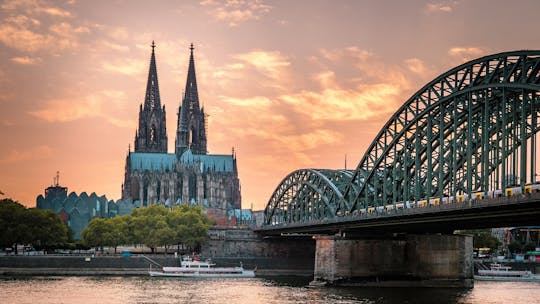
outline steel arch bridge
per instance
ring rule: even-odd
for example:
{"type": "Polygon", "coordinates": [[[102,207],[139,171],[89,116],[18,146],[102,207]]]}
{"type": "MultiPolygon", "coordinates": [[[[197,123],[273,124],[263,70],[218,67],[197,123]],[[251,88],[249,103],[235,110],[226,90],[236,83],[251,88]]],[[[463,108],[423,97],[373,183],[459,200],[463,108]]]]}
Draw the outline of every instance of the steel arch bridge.
{"type": "Polygon", "coordinates": [[[540,51],[515,51],[491,55],[468,62],[450,70],[431,81],[405,102],[392,116],[374,139],[354,171],[302,169],[293,172],[283,179],[272,195],[265,210],[264,229],[293,225],[316,225],[332,219],[337,221],[367,213],[381,213],[401,209],[426,207],[430,205],[456,204],[467,200],[499,197],[536,188],[536,134],[539,130],[538,117],[540,106],[540,51]]]}

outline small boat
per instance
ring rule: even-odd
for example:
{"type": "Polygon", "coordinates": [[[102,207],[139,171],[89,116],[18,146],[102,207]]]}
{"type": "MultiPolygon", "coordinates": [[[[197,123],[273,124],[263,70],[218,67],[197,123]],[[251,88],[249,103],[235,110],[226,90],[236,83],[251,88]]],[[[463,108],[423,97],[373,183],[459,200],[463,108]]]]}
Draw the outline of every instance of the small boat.
{"type": "Polygon", "coordinates": [[[498,264],[491,264],[489,270],[478,270],[478,275],[473,276],[475,280],[488,281],[519,281],[523,282],[536,281],[540,281],[540,275],[535,275],[530,271],[523,271],[511,270],[511,267],[498,264]]]}
{"type": "Polygon", "coordinates": [[[215,264],[210,261],[201,261],[197,258],[182,258],[180,267],[162,267],[162,271],[153,271],[150,268],[149,275],[153,277],[169,277],[204,278],[251,278],[255,277],[255,270],[245,270],[240,262],[240,267],[215,267],[215,264]]]}

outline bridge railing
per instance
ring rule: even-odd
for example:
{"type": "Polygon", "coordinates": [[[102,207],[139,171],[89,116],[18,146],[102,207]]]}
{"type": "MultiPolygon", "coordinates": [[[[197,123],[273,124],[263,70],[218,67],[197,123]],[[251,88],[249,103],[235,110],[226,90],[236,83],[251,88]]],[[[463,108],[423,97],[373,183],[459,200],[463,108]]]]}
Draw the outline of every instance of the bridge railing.
{"type": "Polygon", "coordinates": [[[520,194],[504,197],[477,199],[472,199],[462,202],[455,202],[446,204],[432,205],[421,207],[412,207],[408,208],[379,211],[368,213],[350,214],[338,217],[326,218],[318,220],[306,220],[305,222],[287,223],[283,223],[263,226],[261,230],[268,230],[292,227],[301,227],[306,226],[334,224],[355,221],[371,220],[393,218],[397,217],[422,214],[451,212],[451,211],[491,207],[524,203],[530,201],[540,201],[540,192],[534,193],[520,194]]]}

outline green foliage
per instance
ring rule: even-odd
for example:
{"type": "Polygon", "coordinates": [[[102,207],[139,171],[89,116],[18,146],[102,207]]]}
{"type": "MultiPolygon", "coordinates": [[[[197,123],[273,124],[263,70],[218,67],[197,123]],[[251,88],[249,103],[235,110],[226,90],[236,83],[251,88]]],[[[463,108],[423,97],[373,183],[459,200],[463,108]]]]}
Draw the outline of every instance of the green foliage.
{"type": "Polygon", "coordinates": [[[196,206],[181,205],[169,211],[163,206],[154,205],[146,208],[141,208],[133,210],[132,214],[108,219],[103,219],[97,218],[92,220],[82,233],[82,237],[85,244],[98,247],[109,246],[116,247],[121,244],[133,243],[140,244],[144,244],[154,251],[156,247],[180,244],[184,244],[192,249],[196,248],[205,242],[208,228],[213,224],[212,220],[204,214],[203,208],[196,206]]]}
{"type": "Polygon", "coordinates": [[[29,209],[10,199],[2,199],[0,202],[0,246],[5,247],[11,247],[17,244],[27,244],[46,249],[55,247],[64,244],[68,238],[68,229],[57,214],[50,210],[44,210],[33,208],[29,209]]]}
{"type": "Polygon", "coordinates": [[[493,251],[497,249],[501,244],[501,242],[495,237],[490,234],[478,234],[480,235],[475,235],[473,238],[473,247],[476,248],[490,248],[492,252],[493,251]]]}
{"type": "Polygon", "coordinates": [[[534,243],[530,243],[530,242],[523,244],[520,242],[516,241],[512,241],[508,246],[509,251],[512,253],[525,253],[529,251],[534,251],[536,247],[536,244],[534,243]]]}
{"type": "Polygon", "coordinates": [[[475,229],[473,230],[462,230],[457,233],[462,234],[466,234],[473,235],[473,248],[489,248],[493,251],[497,250],[502,243],[495,237],[491,235],[491,229],[475,229]]]}

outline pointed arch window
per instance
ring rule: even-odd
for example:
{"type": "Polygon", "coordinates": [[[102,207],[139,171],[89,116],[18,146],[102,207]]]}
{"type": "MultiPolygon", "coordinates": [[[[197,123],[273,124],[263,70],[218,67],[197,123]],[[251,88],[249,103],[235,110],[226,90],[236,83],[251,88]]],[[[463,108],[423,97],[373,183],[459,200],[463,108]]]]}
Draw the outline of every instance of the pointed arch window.
{"type": "Polygon", "coordinates": [[[151,126],[150,133],[150,139],[149,137],[150,142],[155,143],[157,139],[156,136],[156,126],[154,124],[151,126]]]}

